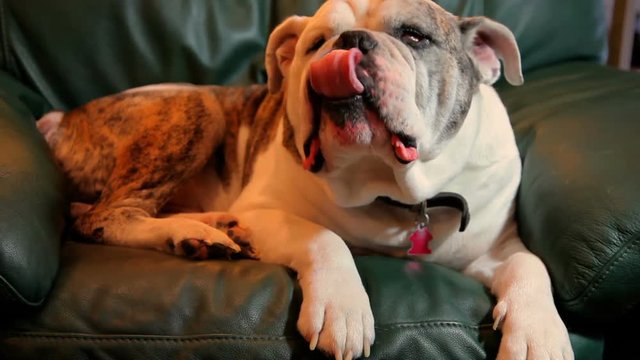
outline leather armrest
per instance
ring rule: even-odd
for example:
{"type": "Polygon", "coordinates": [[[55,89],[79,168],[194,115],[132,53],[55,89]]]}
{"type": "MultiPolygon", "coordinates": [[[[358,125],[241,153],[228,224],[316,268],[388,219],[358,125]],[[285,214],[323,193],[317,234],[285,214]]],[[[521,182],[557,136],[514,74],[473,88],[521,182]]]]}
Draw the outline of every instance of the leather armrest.
{"type": "Polygon", "coordinates": [[[640,168],[638,135],[640,131],[640,76],[590,63],[565,63],[527,74],[522,88],[499,86],[500,92],[511,116],[523,160],[523,177],[519,196],[518,217],[521,235],[527,246],[542,258],[550,272],[559,308],[567,315],[578,320],[600,323],[615,322],[639,307],[640,295],[640,168]]]}
{"type": "Polygon", "coordinates": [[[6,311],[20,305],[37,306],[44,300],[52,285],[58,268],[60,239],[64,215],[62,184],[61,178],[50,156],[47,145],[35,127],[35,120],[30,108],[38,112],[44,111],[46,104],[44,100],[4,73],[0,72],[0,306],[6,311]]]}

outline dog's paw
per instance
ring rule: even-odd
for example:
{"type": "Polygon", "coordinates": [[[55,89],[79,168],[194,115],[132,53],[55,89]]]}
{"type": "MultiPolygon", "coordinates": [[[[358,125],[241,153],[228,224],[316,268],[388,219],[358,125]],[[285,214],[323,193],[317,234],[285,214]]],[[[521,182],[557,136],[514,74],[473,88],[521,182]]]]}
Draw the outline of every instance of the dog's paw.
{"type": "Polygon", "coordinates": [[[199,222],[186,219],[172,219],[173,229],[171,236],[167,239],[165,248],[168,252],[193,259],[203,259],[225,257],[229,258],[234,254],[240,253],[242,250],[241,246],[228,236],[226,232],[220,230],[199,222]]]}
{"type": "Polygon", "coordinates": [[[222,212],[210,212],[202,214],[199,220],[223,232],[234,242],[240,247],[240,251],[229,255],[231,257],[243,257],[247,258],[258,259],[258,255],[254,249],[250,244],[251,233],[249,229],[242,227],[236,217],[230,214],[222,212]]]}
{"type": "Polygon", "coordinates": [[[328,274],[322,274],[323,281],[317,281],[309,282],[310,286],[304,296],[298,324],[298,329],[305,339],[309,341],[311,350],[318,349],[339,359],[350,360],[361,356],[369,357],[370,349],[375,337],[374,328],[374,320],[368,297],[359,278],[351,279],[343,274],[336,273],[332,276],[328,274]]]}
{"type": "Polygon", "coordinates": [[[519,305],[500,300],[493,311],[494,323],[494,329],[501,328],[503,333],[497,360],[573,360],[574,356],[566,328],[553,304],[536,304],[530,303],[519,305]]]}
{"type": "Polygon", "coordinates": [[[221,240],[212,242],[200,237],[185,237],[176,245],[174,236],[169,242],[169,251],[181,255],[197,259],[218,258],[245,258],[258,259],[258,254],[250,244],[251,233],[248,228],[241,227],[236,217],[225,212],[206,212],[202,213],[184,213],[172,215],[170,218],[180,221],[197,221],[199,225],[209,228],[208,232],[216,232],[215,237],[221,240]]]}
{"type": "Polygon", "coordinates": [[[198,260],[202,260],[212,258],[229,258],[238,251],[220,243],[207,244],[204,240],[191,238],[193,239],[185,239],[179,242],[178,247],[173,249],[175,254],[198,260]]]}
{"type": "Polygon", "coordinates": [[[240,225],[236,217],[228,214],[224,214],[219,217],[215,223],[215,227],[223,232],[240,247],[241,251],[234,255],[234,257],[243,257],[255,259],[258,259],[258,255],[254,248],[250,244],[251,231],[248,229],[241,226],[240,225]]]}

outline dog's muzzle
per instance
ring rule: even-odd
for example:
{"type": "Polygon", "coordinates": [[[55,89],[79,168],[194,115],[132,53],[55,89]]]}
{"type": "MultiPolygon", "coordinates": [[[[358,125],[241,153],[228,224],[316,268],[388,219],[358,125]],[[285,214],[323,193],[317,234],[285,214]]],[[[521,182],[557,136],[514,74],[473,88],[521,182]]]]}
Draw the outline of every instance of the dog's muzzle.
{"type": "MultiPolygon", "coordinates": [[[[309,76],[309,87],[310,97],[314,111],[314,130],[305,145],[305,168],[319,171],[317,164],[322,162],[319,140],[317,138],[322,108],[329,112],[331,121],[340,129],[346,132],[353,133],[358,132],[359,127],[371,128],[371,117],[380,120],[378,101],[371,93],[376,82],[364,64],[366,57],[378,44],[366,31],[347,31],[338,38],[332,51],[310,65],[309,76]]],[[[392,150],[399,162],[406,164],[413,162],[419,157],[415,139],[402,133],[390,133],[392,150]]]]}

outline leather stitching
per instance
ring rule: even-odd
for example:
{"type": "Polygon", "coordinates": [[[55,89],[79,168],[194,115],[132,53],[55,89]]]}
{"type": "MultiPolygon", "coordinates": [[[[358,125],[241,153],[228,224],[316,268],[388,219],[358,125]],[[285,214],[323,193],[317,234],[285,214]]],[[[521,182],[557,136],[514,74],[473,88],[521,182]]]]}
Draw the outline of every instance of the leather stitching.
{"type": "Polygon", "coordinates": [[[3,337],[8,338],[12,337],[48,341],[69,340],[73,341],[96,342],[112,342],[135,343],[155,343],[159,342],[168,343],[190,343],[209,342],[258,340],[261,341],[279,341],[292,339],[291,337],[281,336],[264,336],[256,335],[252,336],[234,335],[206,335],[190,337],[154,336],[125,336],[115,335],[111,336],[97,335],[76,335],[54,334],[23,334],[18,333],[14,334],[9,334],[3,337]]]}
{"type": "Polygon", "coordinates": [[[385,331],[391,331],[396,329],[409,328],[459,328],[469,330],[483,330],[487,328],[492,328],[492,324],[469,325],[455,322],[450,322],[443,321],[439,322],[428,322],[408,323],[394,324],[377,327],[376,325],[376,330],[385,331]]]}
{"type": "MultiPolygon", "coordinates": [[[[147,343],[190,343],[213,342],[236,341],[283,341],[299,339],[298,336],[239,335],[199,335],[179,337],[156,335],[140,335],[136,336],[128,335],[96,335],[74,334],[5,333],[0,336],[3,338],[18,338],[48,341],[66,341],[64,340],[84,342],[147,343]]],[[[376,327],[376,331],[390,331],[399,329],[416,328],[455,328],[469,330],[482,330],[491,329],[491,324],[470,325],[452,322],[421,322],[419,323],[414,323],[394,324],[376,327]]]]}
{"type": "Polygon", "coordinates": [[[600,287],[609,274],[614,270],[614,268],[630,254],[636,252],[633,252],[640,243],[640,235],[630,242],[626,243],[624,249],[614,255],[615,259],[607,265],[606,269],[594,280],[588,285],[583,293],[575,298],[566,302],[568,306],[583,304],[589,300],[600,287]]]}

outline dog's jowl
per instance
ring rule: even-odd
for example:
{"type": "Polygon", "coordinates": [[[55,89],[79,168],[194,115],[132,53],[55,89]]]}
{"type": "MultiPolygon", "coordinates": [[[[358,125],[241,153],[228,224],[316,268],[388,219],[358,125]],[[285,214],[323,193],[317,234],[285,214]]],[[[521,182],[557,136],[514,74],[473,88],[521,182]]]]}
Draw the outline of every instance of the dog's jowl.
{"type": "Polygon", "coordinates": [[[375,348],[374,318],[349,247],[397,256],[411,256],[452,267],[482,281],[498,299],[493,318],[503,333],[499,359],[569,359],[573,356],[567,332],[553,303],[550,280],[543,263],[522,245],[514,218],[514,202],[520,179],[520,160],[506,111],[491,85],[501,76],[501,59],[506,79],[515,86],[523,83],[518,49],[512,33],[506,27],[484,17],[458,18],[427,0],[329,0],[311,17],[290,17],[272,32],[266,51],[268,85],[237,88],[175,84],[153,85],[98,99],[70,112],[51,112],[37,122],[68,180],[75,202],[72,207],[73,229],[86,240],[115,245],[153,249],[198,259],[243,256],[287,266],[296,271],[304,297],[297,326],[311,346],[337,358],[367,357],[375,348]]]}

